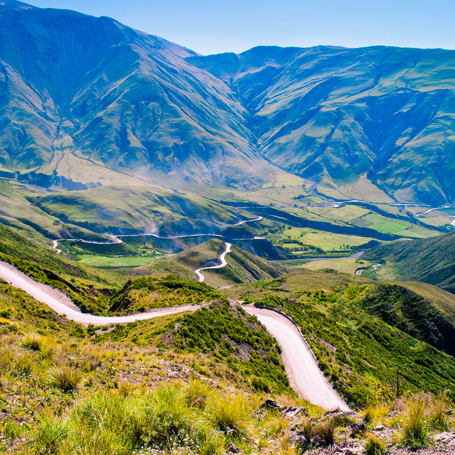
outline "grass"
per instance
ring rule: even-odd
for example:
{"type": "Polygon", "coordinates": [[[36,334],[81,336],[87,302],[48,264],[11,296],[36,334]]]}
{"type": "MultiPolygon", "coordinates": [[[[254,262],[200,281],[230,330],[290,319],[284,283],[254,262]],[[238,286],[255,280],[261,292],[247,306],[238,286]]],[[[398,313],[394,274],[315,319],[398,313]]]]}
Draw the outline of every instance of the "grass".
{"type": "MultiPolygon", "coordinates": [[[[39,453],[56,453],[63,455],[82,453],[113,454],[225,454],[232,445],[247,453],[291,455],[298,451],[288,441],[288,435],[306,426],[327,445],[340,440],[343,423],[324,415],[321,410],[297,400],[289,388],[280,359],[280,348],[256,320],[237,307],[232,307],[222,300],[194,313],[96,330],[92,327],[81,327],[60,317],[22,292],[0,282],[0,411],[5,418],[0,422],[0,450],[27,455],[39,453]],[[296,422],[274,411],[257,411],[264,398],[272,398],[289,406],[305,406],[309,415],[296,422]]],[[[367,327],[371,336],[388,336],[387,330],[370,315],[366,327],[356,325],[361,309],[352,305],[368,291],[368,280],[347,277],[334,273],[308,272],[253,285],[256,289],[293,295],[294,306],[303,306],[305,314],[298,322],[307,321],[330,354],[330,344],[337,347],[335,358],[341,366],[347,351],[351,356],[352,377],[365,377],[356,368],[359,351],[355,338],[343,352],[341,343],[346,341],[343,334],[340,342],[326,335],[328,321],[335,319],[336,326],[345,328],[347,313],[353,321],[352,329],[362,334],[367,327]],[[308,287],[317,287],[322,277],[328,290],[300,291],[305,274],[308,287]]],[[[425,411],[425,428],[428,433],[452,427],[454,419],[445,412],[452,405],[450,393],[445,397],[417,395],[425,411]]],[[[382,369],[376,358],[367,357],[373,365],[367,386],[370,402],[383,403],[388,379],[376,380],[373,371],[382,369]]],[[[400,415],[391,417],[390,411],[399,405],[389,402],[375,414],[375,421],[395,425],[406,420],[413,396],[400,405],[400,415]]],[[[196,292],[211,289],[200,283],[171,279],[168,284],[194,286],[196,292]]],[[[433,368],[441,374],[448,373],[438,363],[439,351],[432,351],[433,368]]],[[[414,365],[412,375],[427,374],[426,370],[414,365]]],[[[368,338],[360,338],[367,349],[375,347],[368,338]]],[[[402,350],[399,359],[405,365],[408,353],[402,350]]],[[[378,356],[390,361],[387,351],[379,351],[378,356]]],[[[287,309],[298,320],[298,312],[292,313],[290,305],[287,309]]],[[[393,343],[400,342],[400,336],[394,336],[393,343]]],[[[402,343],[410,344],[411,337],[405,338],[402,343]]],[[[317,340],[308,338],[315,348],[317,340]]],[[[319,358],[326,358],[316,349],[319,358]]]]}
{"type": "Polygon", "coordinates": [[[354,274],[356,269],[360,267],[359,263],[358,263],[356,258],[333,258],[329,259],[323,259],[310,261],[306,261],[302,263],[298,267],[310,270],[317,270],[332,269],[344,273],[354,274]]]}
{"type": "Polygon", "coordinates": [[[426,446],[428,443],[428,436],[426,424],[426,415],[423,401],[415,400],[410,405],[404,422],[402,428],[402,434],[403,442],[411,447],[416,448],[426,446]]]}
{"type": "MultiPolygon", "coordinates": [[[[203,271],[207,284],[218,288],[233,285],[233,284],[272,278],[276,277],[284,273],[286,269],[280,265],[268,261],[235,246],[232,246],[231,251],[226,257],[228,265],[225,268],[216,270],[207,270],[203,271]]],[[[194,269],[203,266],[218,264],[218,257],[225,247],[224,242],[218,239],[213,239],[202,244],[166,258],[160,259],[137,270],[138,273],[144,273],[158,275],[173,274],[188,279],[195,279],[194,269]]]]}
{"type": "Polygon", "coordinates": [[[176,193],[161,187],[115,186],[103,186],[98,188],[81,191],[63,192],[51,195],[47,194],[39,195],[31,198],[32,202],[44,212],[67,222],[96,232],[135,233],[142,233],[158,227],[162,233],[178,233],[182,230],[186,232],[200,232],[202,222],[206,231],[238,221],[239,215],[238,210],[234,210],[217,203],[195,195],[176,193]]]}
{"type": "Polygon", "coordinates": [[[384,443],[379,437],[372,433],[368,436],[368,437],[365,448],[365,455],[385,455],[386,451],[384,443]]]}
{"type": "Polygon", "coordinates": [[[383,262],[394,267],[402,280],[422,281],[431,284],[437,285],[450,291],[455,290],[455,277],[454,266],[455,250],[454,243],[455,233],[450,233],[433,238],[405,241],[388,242],[369,251],[365,254],[365,259],[379,262],[383,262]]]}
{"type": "Polygon", "coordinates": [[[50,375],[51,376],[53,385],[58,388],[64,392],[74,392],[78,387],[81,380],[81,373],[76,369],[69,366],[64,365],[56,368],[50,375]]]}
{"type": "Polygon", "coordinates": [[[150,308],[158,308],[172,306],[201,304],[221,297],[221,294],[205,284],[191,280],[187,280],[171,275],[163,277],[139,277],[129,280],[122,289],[115,294],[110,300],[110,311],[130,313],[143,311],[150,308]]]}
{"type": "Polygon", "coordinates": [[[40,245],[14,230],[5,226],[0,225],[0,260],[6,261],[34,279],[57,289],[69,296],[79,306],[92,312],[101,312],[106,309],[107,297],[114,287],[125,280],[124,272],[121,276],[115,272],[100,270],[85,266],[66,258],[62,255],[58,255],[53,251],[40,245]]]}
{"type": "MultiPolygon", "coordinates": [[[[201,319],[208,334],[222,333],[232,320],[237,321],[230,336],[234,340],[235,336],[251,342],[250,359],[237,360],[230,355],[213,358],[194,348],[191,352],[184,348],[173,349],[170,339],[174,336],[185,343],[181,328],[190,326],[182,315],[151,321],[143,321],[129,325],[97,331],[68,322],[22,292],[0,282],[0,312],[2,319],[0,326],[0,409],[4,418],[0,424],[0,450],[11,450],[15,453],[58,453],[62,455],[77,453],[148,453],[153,450],[171,452],[185,449],[187,453],[208,454],[225,453],[230,442],[248,451],[257,443],[266,446],[270,436],[267,425],[275,425],[275,417],[256,418],[254,412],[263,399],[252,383],[274,384],[271,371],[276,371],[283,382],[287,380],[279,358],[279,349],[274,341],[257,322],[249,321],[246,315],[224,307],[212,317],[205,316],[201,319]],[[134,338],[139,336],[151,335],[145,344],[134,338]],[[250,375],[249,368],[254,369],[255,375],[250,375]]],[[[273,388],[289,394],[286,400],[295,403],[290,390],[285,383],[276,382],[273,388]]],[[[280,440],[285,438],[287,426],[273,431],[274,438],[280,440]]],[[[209,343],[211,338],[204,335],[205,342],[209,343]]]]}
{"type": "Polygon", "coordinates": [[[277,233],[269,236],[269,240],[277,244],[283,241],[283,247],[286,247],[286,243],[296,239],[306,245],[310,245],[326,252],[341,251],[349,251],[353,248],[364,244],[372,240],[371,238],[332,233],[306,228],[286,227],[277,233]]]}
{"type": "Polygon", "coordinates": [[[131,256],[107,256],[87,254],[78,256],[78,260],[80,263],[94,267],[137,267],[145,265],[149,263],[156,258],[152,255],[138,256],[137,255],[131,256]]]}
{"type": "Polygon", "coordinates": [[[255,318],[247,315],[241,307],[231,308],[227,302],[220,301],[183,317],[175,331],[171,332],[168,343],[182,351],[193,353],[202,352],[214,358],[215,361],[228,362],[234,373],[246,379],[254,390],[265,392],[281,392],[292,393],[280,356],[281,352],[274,338],[270,336],[255,318]]]}

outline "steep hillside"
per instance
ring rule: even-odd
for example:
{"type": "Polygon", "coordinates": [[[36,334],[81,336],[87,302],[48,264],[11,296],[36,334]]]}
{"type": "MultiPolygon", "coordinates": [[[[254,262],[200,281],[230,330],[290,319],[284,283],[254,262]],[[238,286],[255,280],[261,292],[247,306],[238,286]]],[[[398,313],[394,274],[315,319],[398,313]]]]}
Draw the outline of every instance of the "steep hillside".
{"type": "Polygon", "coordinates": [[[71,260],[62,255],[58,255],[49,248],[46,248],[35,242],[13,229],[0,225],[0,259],[14,266],[36,280],[49,285],[61,291],[70,297],[80,308],[93,312],[101,312],[107,309],[107,302],[117,286],[123,285],[126,280],[125,272],[119,273],[91,268],[71,260]]]}
{"type": "Polygon", "coordinates": [[[451,233],[434,238],[393,242],[378,246],[365,254],[364,258],[374,261],[384,261],[386,265],[391,267],[398,279],[409,280],[416,280],[425,282],[439,286],[451,292],[455,292],[455,234],[451,233]]]}
{"type": "MultiPolygon", "coordinates": [[[[366,403],[371,400],[384,399],[389,394],[393,394],[398,370],[403,387],[411,390],[424,389],[428,391],[436,391],[455,376],[455,360],[453,356],[440,351],[436,346],[453,353],[453,341],[455,334],[455,323],[431,301],[396,285],[378,285],[369,280],[331,271],[322,272],[301,271],[288,274],[274,280],[242,285],[225,291],[232,296],[259,306],[267,306],[276,308],[290,316],[297,322],[316,355],[322,369],[343,396],[359,403],[366,403]],[[386,387],[378,389],[376,380],[386,387]]],[[[453,385],[448,385],[450,395],[455,392],[453,385]]],[[[455,300],[450,307],[455,311],[455,300]]]]}
{"type": "Polygon", "coordinates": [[[31,195],[27,198],[42,211],[64,222],[83,227],[99,233],[109,232],[119,234],[159,233],[164,236],[175,234],[212,233],[224,229],[228,226],[248,217],[243,210],[235,210],[217,203],[195,195],[178,193],[164,188],[144,187],[104,186],[103,187],[82,191],[62,192],[50,194],[31,195]]]}
{"type": "Polygon", "coordinates": [[[170,174],[175,181],[188,179],[206,183],[216,182],[242,186],[261,181],[261,171],[267,166],[266,162],[254,154],[248,140],[250,134],[244,125],[245,110],[222,81],[186,62],[185,58],[196,54],[163,39],[132,30],[107,17],[96,18],[65,10],[41,9],[8,1],[0,4],[0,119],[2,130],[0,137],[0,165],[10,171],[20,171],[18,179],[48,186],[81,189],[121,178],[121,172],[149,179],[152,174],[170,174]]]}

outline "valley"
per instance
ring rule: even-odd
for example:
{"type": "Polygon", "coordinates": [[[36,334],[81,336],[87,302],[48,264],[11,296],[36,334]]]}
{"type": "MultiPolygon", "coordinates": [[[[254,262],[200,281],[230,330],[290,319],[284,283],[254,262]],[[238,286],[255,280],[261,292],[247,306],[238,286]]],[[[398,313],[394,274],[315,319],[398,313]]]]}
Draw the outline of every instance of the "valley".
{"type": "Polygon", "coordinates": [[[0,453],[72,455],[206,455],[249,454],[380,455],[452,453],[455,446],[455,194],[452,182],[455,166],[454,51],[380,46],[349,48],[335,46],[297,47],[258,46],[244,52],[206,55],[134,29],[107,17],[93,17],[69,10],[36,7],[13,0],[0,0],[0,453]]]}

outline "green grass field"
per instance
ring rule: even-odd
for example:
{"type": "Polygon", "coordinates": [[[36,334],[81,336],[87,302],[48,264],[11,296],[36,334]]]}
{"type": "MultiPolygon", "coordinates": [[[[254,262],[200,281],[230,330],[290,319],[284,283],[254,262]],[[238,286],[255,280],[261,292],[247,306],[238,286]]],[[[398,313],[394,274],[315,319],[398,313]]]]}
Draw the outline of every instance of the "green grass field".
{"type": "Polygon", "coordinates": [[[360,267],[364,267],[367,265],[360,263],[354,258],[333,258],[329,259],[325,259],[310,261],[306,261],[297,267],[312,270],[316,270],[331,269],[336,270],[343,273],[354,274],[356,269],[360,267]]]}
{"type": "Polygon", "coordinates": [[[152,255],[144,256],[107,256],[87,254],[86,255],[82,255],[77,258],[79,262],[83,264],[95,267],[101,267],[105,268],[110,267],[137,267],[145,265],[157,258],[152,255]]]}
{"type": "Polygon", "coordinates": [[[346,251],[363,244],[364,244],[374,239],[366,237],[337,234],[327,232],[308,228],[286,227],[277,232],[267,236],[268,240],[275,244],[282,244],[284,248],[287,248],[293,240],[297,240],[303,243],[325,251],[346,251]]]}

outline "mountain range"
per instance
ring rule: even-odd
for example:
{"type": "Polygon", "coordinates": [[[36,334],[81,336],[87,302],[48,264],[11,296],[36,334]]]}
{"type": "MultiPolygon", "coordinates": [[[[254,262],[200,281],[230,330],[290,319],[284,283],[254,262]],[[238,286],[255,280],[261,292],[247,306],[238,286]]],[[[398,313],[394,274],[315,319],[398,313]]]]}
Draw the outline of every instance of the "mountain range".
{"type": "Polygon", "coordinates": [[[324,46],[308,48],[257,47],[240,54],[232,53],[204,56],[160,38],[134,30],[106,17],[97,18],[66,10],[42,9],[10,0],[1,0],[0,8],[0,175],[51,189],[85,189],[101,185],[171,182],[174,187],[188,183],[255,189],[270,183],[279,174],[294,174],[323,192],[325,187],[368,184],[379,189],[387,200],[435,205],[454,202],[455,192],[451,180],[455,164],[455,99],[453,85],[455,74],[455,51],[375,47],[352,49],[324,46]]]}

